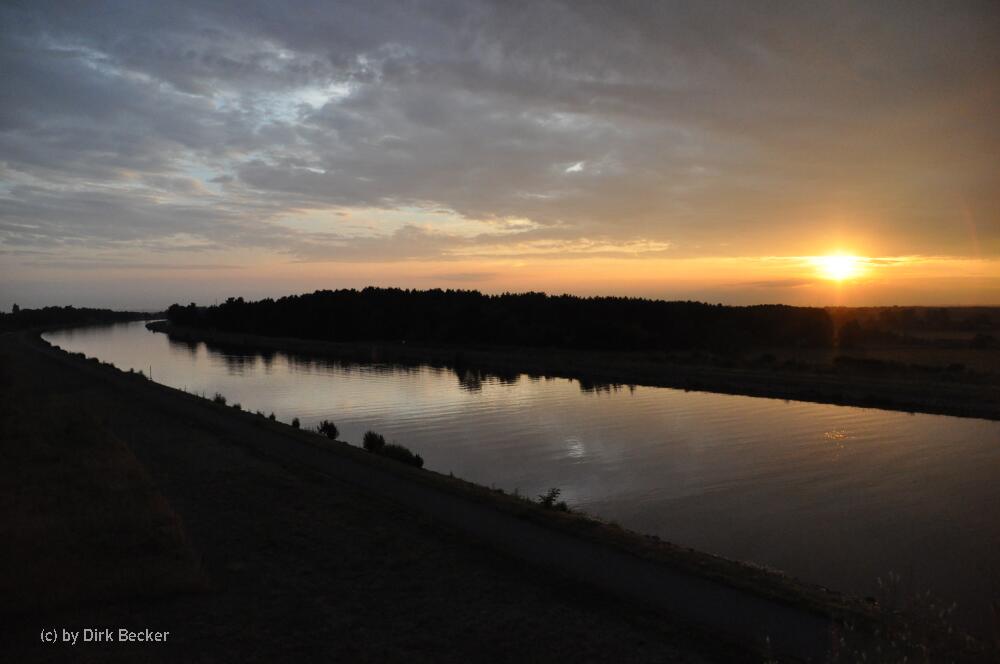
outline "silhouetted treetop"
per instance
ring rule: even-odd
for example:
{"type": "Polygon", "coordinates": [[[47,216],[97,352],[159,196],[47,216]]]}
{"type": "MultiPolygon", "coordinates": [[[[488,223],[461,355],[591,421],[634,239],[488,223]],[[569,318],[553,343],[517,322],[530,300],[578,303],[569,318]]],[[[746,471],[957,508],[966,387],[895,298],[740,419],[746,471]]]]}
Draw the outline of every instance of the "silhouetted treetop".
{"type": "Polygon", "coordinates": [[[642,298],[554,296],[531,292],[516,294],[488,295],[475,291],[433,289],[427,291],[369,287],[362,290],[330,290],[251,302],[231,297],[221,304],[208,307],[173,305],[167,311],[170,321],[179,325],[253,334],[337,341],[384,341],[437,344],[466,344],[603,349],[701,349],[725,351],[754,347],[829,347],[833,341],[833,324],[824,309],[773,305],[734,307],[687,301],[669,302],[642,298]]]}

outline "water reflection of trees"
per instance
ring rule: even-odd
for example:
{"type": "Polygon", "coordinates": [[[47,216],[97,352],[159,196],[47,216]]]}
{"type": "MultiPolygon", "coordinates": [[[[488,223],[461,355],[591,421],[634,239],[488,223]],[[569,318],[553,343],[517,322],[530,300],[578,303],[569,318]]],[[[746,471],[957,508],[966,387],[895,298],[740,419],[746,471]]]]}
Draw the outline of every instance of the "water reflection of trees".
{"type": "Polygon", "coordinates": [[[520,373],[514,372],[492,371],[466,365],[455,365],[452,369],[458,379],[459,385],[463,390],[471,392],[480,392],[484,384],[516,385],[521,377],[520,373]]]}
{"type": "Polygon", "coordinates": [[[228,373],[231,375],[244,375],[249,372],[252,372],[256,366],[258,358],[257,354],[249,354],[242,352],[240,353],[221,353],[219,354],[225,365],[228,373]]]}
{"type": "Polygon", "coordinates": [[[324,355],[317,355],[288,352],[278,352],[279,356],[283,357],[291,370],[306,373],[331,373],[336,372],[349,375],[357,374],[362,375],[386,375],[396,373],[405,373],[410,374],[419,373],[424,365],[399,363],[395,362],[390,363],[382,362],[376,363],[353,359],[324,355]]]}
{"type": "Polygon", "coordinates": [[[577,378],[581,392],[591,394],[606,394],[617,393],[627,388],[631,395],[635,390],[635,384],[625,384],[592,380],[587,378],[577,378]]]}
{"type": "MultiPolygon", "coordinates": [[[[311,373],[339,373],[349,375],[377,375],[430,373],[436,376],[446,373],[453,374],[462,390],[474,393],[482,391],[484,385],[494,384],[508,386],[517,385],[523,376],[532,383],[555,380],[557,376],[541,373],[525,373],[512,369],[486,368],[467,361],[461,353],[456,353],[451,361],[437,360],[385,360],[374,346],[363,358],[359,358],[356,351],[351,357],[265,349],[249,352],[245,347],[215,342],[194,342],[171,338],[170,344],[196,355],[199,345],[204,345],[209,356],[221,360],[230,374],[243,375],[255,369],[259,361],[267,374],[271,372],[276,361],[284,361],[292,372],[311,373]]],[[[624,389],[634,392],[636,385],[602,381],[585,377],[575,378],[584,394],[606,394],[617,393],[624,389]]]]}
{"type": "MultiPolygon", "coordinates": [[[[436,375],[453,372],[461,389],[472,392],[481,391],[484,384],[516,385],[522,374],[513,370],[486,369],[468,364],[459,355],[454,362],[438,361],[427,361],[383,360],[375,348],[365,359],[331,355],[277,351],[271,349],[248,352],[245,347],[216,342],[194,342],[171,337],[170,344],[195,354],[199,345],[203,344],[210,358],[221,360],[230,374],[243,375],[255,368],[259,360],[265,371],[271,373],[275,361],[284,361],[292,372],[313,373],[334,373],[368,375],[413,374],[429,371],[436,375]]],[[[532,376],[535,381],[540,376],[532,376]]]]}
{"type": "Polygon", "coordinates": [[[197,356],[199,346],[201,345],[201,342],[177,338],[168,336],[168,342],[170,350],[179,353],[187,353],[193,358],[197,356]]]}
{"type": "Polygon", "coordinates": [[[266,349],[259,352],[263,367],[266,374],[270,374],[272,372],[274,360],[276,355],[275,351],[268,349],[266,349]]]}

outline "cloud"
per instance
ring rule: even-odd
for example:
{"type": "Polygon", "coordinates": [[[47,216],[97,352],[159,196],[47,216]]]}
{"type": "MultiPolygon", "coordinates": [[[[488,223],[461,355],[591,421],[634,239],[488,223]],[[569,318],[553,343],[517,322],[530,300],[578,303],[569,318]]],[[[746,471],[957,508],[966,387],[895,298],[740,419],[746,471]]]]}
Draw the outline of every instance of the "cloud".
{"type": "Polygon", "coordinates": [[[261,247],[300,260],[408,260],[419,257],[550,255],[647,255],[668,250],[678,256],[801,253],[825,248],[803,246],[831,229],[875,238],[883,255],[942,253],[989,256],[1000,254],[999,124],[994,117],[1000,98],[1000,11],[995,4],[960,3],[944,14],[934,3],[805,5],[700,4],[567,2],[302,2],[289,3],[17,2],[0,7],[0,63],[5,79],[0,94],[0,246],[9,251],[126,245],[164,252],[181,236],[186,246],[261,247]],[[374,229],[365,238],[337,225],[312,233],[282,223],[292,216],[355,208],[440,210],[493,227],[495,232],[460,234],[445,226],[374,229]],[[526,220],[530,227],[510,232],[511,219],[526,220]]]}

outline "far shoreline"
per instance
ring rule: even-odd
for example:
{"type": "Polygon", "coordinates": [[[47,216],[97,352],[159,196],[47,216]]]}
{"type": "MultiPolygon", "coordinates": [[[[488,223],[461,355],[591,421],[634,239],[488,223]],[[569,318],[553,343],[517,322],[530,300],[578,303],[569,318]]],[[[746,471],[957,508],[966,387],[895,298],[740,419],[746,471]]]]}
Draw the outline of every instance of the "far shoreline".
{"type": "Polygon", "coordinates": [[[842,374],[813,367],[790,369],[779,367],[723,367],[673,361],[663,352],[618,352],[533,348],[444,347],[382,342],[336,342],[232,333],[177,326],[164,319],[145,324],[150,331],[164,333],[174,340],[238,347],[259,352],[285,352],[338,358],[363,363],[429,364],[433,366],[464,367],[490,373],[568,378],[591,384],[648,386],[908,412],[1000,420],[1000,389],[994,383],[951,380],[918,380],[911,377],[873,376],[858,372],[842,374]]]}

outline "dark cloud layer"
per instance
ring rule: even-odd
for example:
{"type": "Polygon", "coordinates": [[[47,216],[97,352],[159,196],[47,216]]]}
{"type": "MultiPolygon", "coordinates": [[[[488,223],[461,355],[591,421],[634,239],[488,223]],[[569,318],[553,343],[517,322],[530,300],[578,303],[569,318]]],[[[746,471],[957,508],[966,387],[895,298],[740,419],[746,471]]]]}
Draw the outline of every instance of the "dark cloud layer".
{"type": "Polygon", "coordinates": [[[9,2],[0,9],[0,169],[0,246],[8,252],[121,243],[156,249],[185,246],[281,248],[299,259],[446,258],[478,246],[517,245],[544,240],[669,247],[676,255],[781,254],[840,224],[846,231],[876,237],[882,254],[997,255],[1000,251],[1000,39],[1000,4],[984,3],[846,3],[488,2],[133,2],[9,2]],[[435,227],[387,228],[362,237],[338,227],[334,211],[355,208],[446,210],[487,226],[466,234],[435,227]],[[330,219],[313,232],[280,224],[282,219],[327,211],[330,219]]]}

